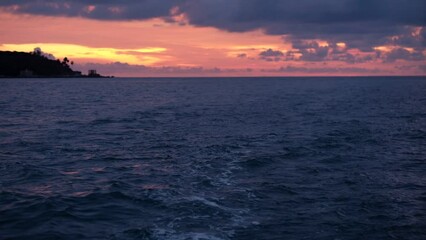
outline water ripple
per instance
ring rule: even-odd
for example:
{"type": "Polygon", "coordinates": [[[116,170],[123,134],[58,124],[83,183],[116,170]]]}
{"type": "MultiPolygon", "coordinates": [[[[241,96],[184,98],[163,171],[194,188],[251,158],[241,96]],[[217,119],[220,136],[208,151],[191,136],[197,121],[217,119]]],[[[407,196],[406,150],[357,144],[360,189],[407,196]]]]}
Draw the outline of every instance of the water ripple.
{"type": "Polygon", "coordinates": [[[224,79],[76,79],[71,81],[63,79],[1,80],[6,91],[0,97],[0,239],[3,239],[243,239],[423,239],[426,219],[425,209],[426,109],[424,104],[426,88],[425,78],[372,78],[368,80],[355,78],[268,78],[224,79]]]}

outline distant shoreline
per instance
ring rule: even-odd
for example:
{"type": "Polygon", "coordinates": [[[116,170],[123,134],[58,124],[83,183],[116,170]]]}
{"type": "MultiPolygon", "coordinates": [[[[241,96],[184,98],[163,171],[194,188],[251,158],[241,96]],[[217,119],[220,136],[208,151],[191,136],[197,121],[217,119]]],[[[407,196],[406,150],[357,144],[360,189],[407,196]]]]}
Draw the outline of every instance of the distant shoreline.
{"type": "Polygon", "coordinates": [[[35,49],[34,52],[27,53],[23,52],[0,51],[0,78],[110,78],[114,76],[103,76],[94,69],[90,69],[87,75],[79,71],[74,71],[71,67],[75,63],[66,57],[62,61],[56,58],[56,60],[46,57],[40,49],[35,49]]]}

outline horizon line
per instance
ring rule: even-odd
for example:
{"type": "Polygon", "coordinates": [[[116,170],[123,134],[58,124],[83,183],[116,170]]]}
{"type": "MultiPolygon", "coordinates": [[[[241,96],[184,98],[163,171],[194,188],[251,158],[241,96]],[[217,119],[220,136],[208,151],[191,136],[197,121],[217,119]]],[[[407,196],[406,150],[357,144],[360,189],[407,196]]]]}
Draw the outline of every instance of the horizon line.
{"type": "Polygon", "coordinates": [[[308,76],[137,76],[133,77],[127,76],[116,76],[99,78],[87,77],[8,77],[0,76],[0,79],[54,79],[52,78],[61,79],[115,79],[119,78],[124,79],[167,79],[190,78],[205,78],[203,79],[210,78],[268,78],[398,78],[402,77],[411,78],[426,78],[426,75],[370,75],[348,76],[343,75],[339,76],[312,76],[306,75],[308,76]]]}

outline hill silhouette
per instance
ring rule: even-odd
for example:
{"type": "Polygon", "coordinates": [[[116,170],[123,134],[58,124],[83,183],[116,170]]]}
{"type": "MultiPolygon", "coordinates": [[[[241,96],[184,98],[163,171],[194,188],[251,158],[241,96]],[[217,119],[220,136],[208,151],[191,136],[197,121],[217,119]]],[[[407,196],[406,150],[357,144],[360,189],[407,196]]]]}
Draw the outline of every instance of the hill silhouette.
{"type": "Polygon", "coordinates": [[[52,60],[44,56],[41,51],[36,51],[29,53],[22,52],[0,51],[0,77],[71,77],[103,77],[98,74],[86,75],[82,75],[81,72],[75,71],[71,69],[69,63],[74,64],[67,59],[69,58],[64,58],[62,61],[58,60],[52,60]]]}

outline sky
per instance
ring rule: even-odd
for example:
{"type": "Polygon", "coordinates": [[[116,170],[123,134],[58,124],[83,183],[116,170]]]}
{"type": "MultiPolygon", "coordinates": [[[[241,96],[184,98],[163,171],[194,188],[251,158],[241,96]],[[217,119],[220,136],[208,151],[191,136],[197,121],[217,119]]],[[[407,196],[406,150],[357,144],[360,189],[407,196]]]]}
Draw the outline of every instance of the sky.
{"type": "Polygon", "coordinates": [[[0,51],[19,51],[30,52],[39,47],[49,58],[61,59],[67,57],[74,62],[73,69],[85,72],[90,69],[95,69],[102,74],[127,77],[232,76],[359,76],[382,75],[426,75],[426,0],[420,0],[136,0],[0,0],[0,51]]]}

